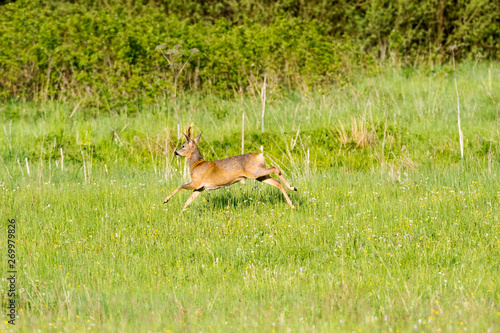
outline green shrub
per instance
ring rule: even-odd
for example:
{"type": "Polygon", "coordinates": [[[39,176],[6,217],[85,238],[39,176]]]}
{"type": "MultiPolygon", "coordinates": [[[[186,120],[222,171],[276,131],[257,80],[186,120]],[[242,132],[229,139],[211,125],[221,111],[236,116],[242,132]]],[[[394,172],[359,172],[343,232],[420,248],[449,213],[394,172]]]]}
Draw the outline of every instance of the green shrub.
{"type": "Polygon", "coordinates": [[[64,1],[20,0],[0,7],[0,97],[30,100],[73,99],[95,108],[113,113],[125,105],[133,114],[142,105],[162,96],[173,94],[173,82],[168,63],[155,48],[164,43],[169,49],[181,43],[185,49],[197,48],[200,52],[190,59],[178,82],[180,89],[214,93],[224,96],[258,93],[264,74],[268,74],[269,92],[280,94],[285,90],[306,90],[347,84],[353,71],[364,70],[368,75],[378,72],[378,64],[386,58],[396,64],[411,64],[445,60],[447,47],[454,44],[463,44],[462,56],[473,58],[479,56],[495,59],[499,57],[500,19],[500,6],[496,1],[478,0],[470,3],[432,0],[420,1],[401,0],[396,3],[378,0],[367,1],[362,4],[343,2],[324,3],[317,1],[303,2],[287,0],[268,2],[243,1],[239,2],[189,1],[122,2],[118,1],[64,1]]]}

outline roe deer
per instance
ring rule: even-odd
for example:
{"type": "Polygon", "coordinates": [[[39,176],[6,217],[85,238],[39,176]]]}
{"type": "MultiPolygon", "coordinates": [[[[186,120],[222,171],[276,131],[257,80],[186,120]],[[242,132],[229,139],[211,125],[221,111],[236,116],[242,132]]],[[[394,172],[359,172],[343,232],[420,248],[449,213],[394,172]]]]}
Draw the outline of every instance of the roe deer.
{"type": "Polygon", "coordinates": [[[289,206],[293,209],[295,208],[287,194],[281,182],[272,178],[270,174],[277,174],[288,190],[297,191],[296,187],[291,187],[282,175],[279,169],[275,166],[266,169],[264,156],[260,153],[251,153],[235,156],[220,160],[214,161],[204,161],[197,145],[201,137],[202,132],[192,140],[189,126],[184,134],[186,141],[179,149],[173,153],[177,156],[182,156],[187,158],[190,166],[191,182],[180,186],[167,197],[165,198],[164,203],[167,203],[171,197],[181,190],[193,190],[193,192],[185,204],[184,209],[188,207],[196,198],[199,194],[205,190],[211,190],[229,186],[235,183],[240,182],[244,183],[247,178],[254,179],[278,188],[284,195],[289,206]]]}

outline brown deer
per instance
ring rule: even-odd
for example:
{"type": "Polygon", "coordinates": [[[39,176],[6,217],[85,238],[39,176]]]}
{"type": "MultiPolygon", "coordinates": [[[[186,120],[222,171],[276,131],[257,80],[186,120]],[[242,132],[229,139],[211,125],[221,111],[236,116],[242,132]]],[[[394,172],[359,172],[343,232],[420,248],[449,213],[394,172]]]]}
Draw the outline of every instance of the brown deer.
{"type": "Polygon", "coordinates": [[[186,142],[178,149],[173,153],[177,156],[182,156],[187,158],[190,166],[191,182],[180,186],[164,199],[164,203],[167,203],[171,197],[181,190],[193,190],[192,194],[187,201],[184,207],[185,210],[196,198],[199,194],[205,190],[212,190],[226,187],[238,182],[244,183],[247,178],[254,179],[278,188],[284,195],[289,206],[293,209],[295,208],[287,194],[281,182],[272,178],[270,174],[277,174],[288,190],[297,191],[296,187],[291,187],[282,175],[279,169],[275,166],[266,169],[264,155],[260,153],[251,153],[235,156],[220,160],[214,161],[204,161],[197,145],[201,137],[202,133],[191,139],[190,127],[188,127],[185,134],[186,142]]]}

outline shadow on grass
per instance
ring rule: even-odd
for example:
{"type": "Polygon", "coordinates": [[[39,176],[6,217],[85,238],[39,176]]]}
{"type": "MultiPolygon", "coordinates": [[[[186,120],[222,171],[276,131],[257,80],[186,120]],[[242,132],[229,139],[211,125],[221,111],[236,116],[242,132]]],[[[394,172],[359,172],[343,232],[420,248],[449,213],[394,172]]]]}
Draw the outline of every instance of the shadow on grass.
{"type": "MultiPolygon", "coordinates": [[[[202,195],[205,200],[204,206],[221,209],[228,208],[246,208],[255,207],[257,203],[265,203],[266,206],[272,207],[282,205],[285,209],[288,205],[285,198],[279,189],[263,184],[255,184],[257,185],[246,186],[243,188],[233,187],[210,191],[205,191],[202,195]]],[[[305,203],[300,194],[300,190],[296,192],[287,190],[287,193],[295,207],[299,206],[305,203]]]]}

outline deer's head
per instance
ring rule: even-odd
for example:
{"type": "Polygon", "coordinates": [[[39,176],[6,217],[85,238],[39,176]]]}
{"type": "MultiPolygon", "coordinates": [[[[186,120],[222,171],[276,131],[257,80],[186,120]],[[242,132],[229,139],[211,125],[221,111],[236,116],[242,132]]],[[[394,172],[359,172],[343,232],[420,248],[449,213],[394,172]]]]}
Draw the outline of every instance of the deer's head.
{"type": "Polygon", "coordinates": [[[186,140],[180,148],[173,153],[177,156],[190,157],[193,153],[193,152],[197,151],[197,144],[199,141],[201,137],[202,133],[201,133],[195,137],[196,138],[191,139],[191,127],[187,127],[185,135],[184,133],[186,140]]]}

